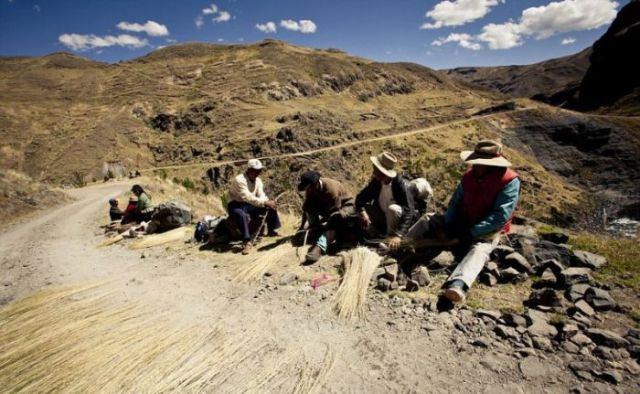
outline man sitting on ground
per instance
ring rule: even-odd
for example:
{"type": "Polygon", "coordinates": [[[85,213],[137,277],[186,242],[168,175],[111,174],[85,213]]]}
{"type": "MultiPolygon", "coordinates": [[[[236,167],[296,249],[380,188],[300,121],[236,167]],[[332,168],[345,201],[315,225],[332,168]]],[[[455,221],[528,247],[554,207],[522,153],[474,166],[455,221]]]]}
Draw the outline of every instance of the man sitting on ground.
{"type": "Polygon", "coordinates": [[[257,231],[262,219],[266,214],[266,223],[268,230],[268,236],[278,236],[277,229],[280,228],[280,221],[276,210],[277,206],[276,202],[268,198],[264,192],[262,180],[259,177],[263,169],[262,163],[257,159],[250,159],[245,172],[236,176],[230,183],[228,196],[229,198],[228,209],[230,216],[235,219],[242,234],[243,242],[242,254],[247,255],[253,246],[251,241],[253,232],[257,231]]]}
{"type": "Polygon", "coordinates": [[[319,260],[322,254],[327,252],[328,246],[338,238],[347,227],[346,220],[355,216],[354,200],[352,195],[343,184],[330,178],[322,177],[317,171],[307,171],[302,176],[297,190],[305,193],[305,200],[303,204],[303,215],[300,230],[304,229],[307,220],[311,230],[319,228],[317,239],[306,255],[306,262],[310,264],[319,260]]]}
{"type": "Polygon", "coordinates": [[[417,219],[417,213],[415,209],[413,195],[408,181],[393,169],[397,162],[396,157],[386,151],[370,158],[373,164],[373,172],[371,182],[357,195],[355,204],[360,218],[360,223],[370,236],[387,236],[386,244],[392,251],[400,246],[402,238],[417,219]]]}
{"type": "Polygon", "coordinates": [[[489,259],[491,253],[499,242],[500,234],[508,232],[520,193],[520,181],[517,173],[509,168],[511,164],[502,155],[502,146],[497,142],[486,140],[478,143],[473,151],[463,151],[460,156],[463,161],[471,166],[464,174],[451,199],[444,217],[424,216],[408,233],[409,238],[418,239],[435,235],[441,238],[459,239],[461,247],[469,248],[467,253],[444,284],[443,296],[451,302],[457,303],[465,301],[466,294],[489,259]]]}

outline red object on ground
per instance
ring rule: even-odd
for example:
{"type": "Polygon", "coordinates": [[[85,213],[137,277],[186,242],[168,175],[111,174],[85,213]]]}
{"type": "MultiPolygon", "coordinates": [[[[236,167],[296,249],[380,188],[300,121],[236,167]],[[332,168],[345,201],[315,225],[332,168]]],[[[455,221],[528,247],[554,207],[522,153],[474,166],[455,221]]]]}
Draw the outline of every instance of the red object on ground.
{"type": "Polygon", "coordinates": [[[311,287],[315,290],[319,287],[328,283],[332,282],[336,280],[336,278],[330,275],[325,273],[326,274],[322,274],[322,276],[315,278],[311,281],[311,287]]]}

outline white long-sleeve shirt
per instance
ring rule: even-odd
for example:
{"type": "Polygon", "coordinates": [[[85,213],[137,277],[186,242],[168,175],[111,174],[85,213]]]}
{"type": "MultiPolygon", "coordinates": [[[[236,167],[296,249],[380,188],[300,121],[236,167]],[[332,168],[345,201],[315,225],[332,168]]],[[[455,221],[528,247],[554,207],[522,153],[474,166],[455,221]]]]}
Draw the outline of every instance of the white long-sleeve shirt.
{"type": "Polygon", "coordinates": [[[264,203],[269,200],[264,191],[262,182],[260,178],[256,178],[255,182],[251,182],[244,173],[243,173],[236,176],[230,183],[228,196],[230,202],[232,201],[248,203],[257,207],[264,207],[264,203]]]}

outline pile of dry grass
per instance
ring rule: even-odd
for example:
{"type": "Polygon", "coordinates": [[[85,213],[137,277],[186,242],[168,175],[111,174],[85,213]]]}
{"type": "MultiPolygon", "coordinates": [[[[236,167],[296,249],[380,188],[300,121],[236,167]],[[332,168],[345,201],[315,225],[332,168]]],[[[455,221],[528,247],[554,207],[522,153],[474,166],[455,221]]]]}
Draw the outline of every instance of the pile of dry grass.
{"type": "Polygon", "coordinates": [[[152,247],[169,243],[183,240],[192,234],[193,230],[190,226],[184,226],[163,233],[147,235],[129,245],[129,249],[140,249],[152,247]]]}
{"type": "Polygon", "coordinates": [[[300,367],[301,354],[298,348],[284,353],[270,338],[261,338],[258,331],[245,330],[241,333],[226,335],[221,326],[187,325],[175,318],[135,303],[118,303],[114,293],[94,286],[87,286],[44,291],[0,309],[0,386],[4,392],[134,392],[138,393],[159,392],[197,392],[220,391],[229,392],[268,391],[275,392],[310,391],[322,385],[333,364],[333,352],[321,365],[300,367]]]}
{"type": "Polygon", "coordinates": [[[347,252],[342,253],[344,274],[340,286],[337,291],[334,303],[334,309],[341,318],[348,320],[352,320],[363,317],[365,312],[365,305],[367,297],[367,291],[372,277],[376,269],[379,265],[381,261],[381,257],[376,253],[364,247],[360,247],[347,252]]]}
{"type": "Polygon", "coordinates": [[[296,250],[290,243],[286,242],[264,252],[257,252],[254,258],[249,262],[240,267],[234,279],[241,282],[249,282],[256,281],[263,277],[268,271],[277,266],[290,265],[291,261],[297,263],[296,250]]]}

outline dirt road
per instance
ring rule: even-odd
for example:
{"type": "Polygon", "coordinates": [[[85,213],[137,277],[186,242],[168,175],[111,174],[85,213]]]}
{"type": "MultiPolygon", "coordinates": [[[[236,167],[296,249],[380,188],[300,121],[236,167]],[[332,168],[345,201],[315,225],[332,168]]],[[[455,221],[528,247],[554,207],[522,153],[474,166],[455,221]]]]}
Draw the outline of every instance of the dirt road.
{"type": "MultiPolygon", "coordinates": [[[[166,253],[164,246],[151,249],[145,257],[120,245],[99,249],[94,246],[103,238],[98,227],[107,214],[107,199],[128,189],[127,183],[89,187],[69,192],[75,200],[27,222],[6,229],[0,236],[2,278],[0,293],[2,304],[13,302],[43,288],[100,282],[114,294],[112,302],[123,307],[134,300],[172,317],[172,321],[191,324],[195,327],[219,326],[230,341],[251,339],[255,343],[269,343],[270,347],[240,358],[238,364],[227,367],[228,377],[204,391],[228,392],[238,390],[238,385],[275,369],[287,383],[303,379],[305,368],[312,370],[312,379],[322,375],[321,392],[565,392],[578,383],[562,362],[561,355],[530,356],[523,367],[521,357],[497,342],[488,349],[471,345],[454,327],[461,315],[430,312],[420,306],[404,304],[392,306],[379,295],[371,297],[367,320],[355,324],[339,321],[331,309],[332,285],[317,291],[304,282],[272,286],[236,283],[233,279],[234,267],[241,257],[220,255],[215,259],[198,257],[185,246],[177,253],[166,253]],[[271,362],[286,357],[285,363],[271,362]]],[[[278,391],[275,379],[266,379],[253,389],[262,392],[278,391]]],[[[10,371],[0,364],[0,381],[11,381],[10,371]]],[[[101,371],[108,378],[120,372],[115,369],[101,371]]],[[[53,375],[73,372],[54,369],[48,372],[53,375]]],[[[302,386],[302,391],[310,391],[312,385],[302,386]]],[[[132,352],[129,357],[143,357],[132,352]]],[[[83,377],[70,375],[72,380],[83,377]]]]}

